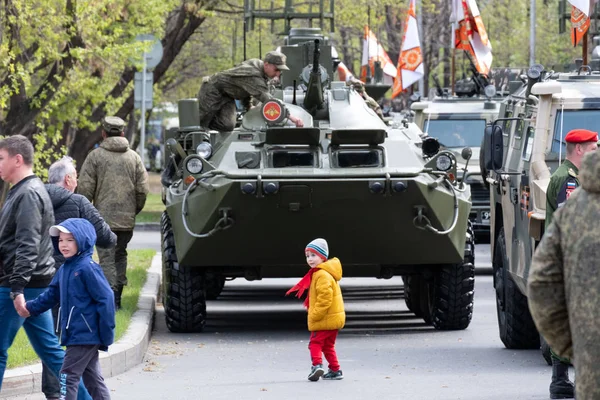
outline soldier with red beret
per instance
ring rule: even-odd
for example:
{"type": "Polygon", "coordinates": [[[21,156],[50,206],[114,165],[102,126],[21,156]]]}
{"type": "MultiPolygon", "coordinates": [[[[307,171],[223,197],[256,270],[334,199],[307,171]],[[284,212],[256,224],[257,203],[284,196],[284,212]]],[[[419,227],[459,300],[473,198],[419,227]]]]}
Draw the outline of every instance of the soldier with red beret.
{"type": "MultiPolygon", "coordinates": [[[[570,196],[573,191],[579,186],[578,175],[581,163],[585,154],[597,150],[598,133],[596,132],[584,129],[575,129],[568,132],[565,137],[566,147],[566,156],[565,160],[552,175],[547,189],[546,200],[546,219],[545,223],[546,229],[550,226],[554,212],[564,204],[570,196]]],[[[574,394],[574,384],[569,380],[568,373],[568,369],[570,360],[559,357],[551,350],[552,360],[552,381],[550,385],[550,396],[552,399],[567,398],[572,398],[574,394]]]]}

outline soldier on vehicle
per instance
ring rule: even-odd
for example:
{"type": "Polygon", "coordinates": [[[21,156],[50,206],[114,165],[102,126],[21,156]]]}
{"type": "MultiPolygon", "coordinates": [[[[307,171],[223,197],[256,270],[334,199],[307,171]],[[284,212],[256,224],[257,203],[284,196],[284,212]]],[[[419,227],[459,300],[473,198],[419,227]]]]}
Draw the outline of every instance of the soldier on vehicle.
{"type": "Polygon", "coordinates": [[[600,343],[597,339],[600,335],[600,322],[596,316],[600,299],[600,280],[598,280],[597,264],[600,257],[600,231],[598,221],[600,210],[600,153],[592,152],[583,159],[578,179],[581,183],[581,188],[572,193],[568,201],[556,212],[552,223],[548,228],[534,254],[528,281],[529,308],[538,330],[552,348],[560,356],[572,359],[577,373],[575,396],[579,400],[600,398],[600,343]]]}
{"type": "MultiPolygon", "coordinates": [[[[562,206],[563,206],[574,190],[579,186],[578,175],[580,165],[584,155],[597,149],[598,134],[592,131],[583,129],[576,129],[571,131],[564,137],[567,144],[566,156],[565,160],[552,175],[547,189],[546,226],[550,226],[555,211],[562,206]]],[[[555,399],[562,398],[572,398],[574,394],[574,384],[569,380],[568,371],[570,363],[570,359],[559,357],[551,348],[552,368],[552,379],[549,390],[551,398],[555,399]]]]}
{"type": "Polygon", "coordinates": [[[366,104],[370,108],[384,121],[384,117],[381,108],[377,102],[371,97],[366,93],[364,83],[358,79],[352,78],[346,83],[351,86],[352,86],[357,93],[364,99],[366,104]]]}
{"type": "MultiPolygon", "coordinates": [[[[251,99],[255,98],[263,103],[272,98],[268,88],[268,80],[274,78],[279,78],[282,72],[289,70],[286,64],[286,55],[276,51],[272,51],[267,53],[263,60],[255,59],[246,60],[239,65],[229,69],[204,78],[198,96],[198,100],[200,116],[200,125],[205,128],[221,131],[231,131],[235,128],[237,112],[235,100],[240,100],[249,109],[251,99]]],[[[288,119],[298,127],[304,127],[301,119],[290,114],[288,119]]]]}
{"type": "Polygon", "coordinates": [[[121,118],[110,116],[104,118],[102,122],[102,131],[103,142],[87,156],[81,169],[79,183],[79,193],[88,198],[93,203],[117,237],[116,247],[105,249],[97,248],[100,264],[115,294],[115,302],[118,309],[121,305],[121,295],[124,287],[127,283],[126,271],[127,267],[127,245],[132,238],[136,215],[143,209],[149,189],[148,176],[140,156],[134,151],[129,148],[129,142],[124,136],[125,123],[121,118]]]}
{"type": "Polygon", "coordinates": [[[578,177],[578,170],[584,155],[597,149],[598,136],[597,132],[584,129],[574,129],[565,136],[566,146],[566,159],[553,174],[551,178],[547,189],[546,226],[550,226],[554,212],[566,202],[572,192],[579,186],[578,177]]]}

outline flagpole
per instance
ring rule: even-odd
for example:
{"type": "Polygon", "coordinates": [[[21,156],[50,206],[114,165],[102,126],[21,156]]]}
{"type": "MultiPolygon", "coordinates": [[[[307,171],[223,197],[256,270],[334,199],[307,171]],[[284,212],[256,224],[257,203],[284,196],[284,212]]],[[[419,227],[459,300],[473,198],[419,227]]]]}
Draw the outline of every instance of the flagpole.
{"type": "Polygon", "coordinates": [[[451,69],[451,94],[454,95],[455,93],[455,58],[456,50],[452,45],[451,69]]]}
{"type": "MultiPolygon", "coordinates": [[[[423,22],[422,18],[423,12],[421,5],[422,5],[422,1],[421,0],[417,0],[416,3],[417,9],[419,10],[417,15],[417,19],[418,31],[421,32],[422,37],[421,42],[422,43],[426,43],[425,37],[425,33],[423,30],[423,22]]],[[[426,97],[425,93],[424,92],[424,78],[421,78],[418,83],[419,93],[422,98],[426,97]]]]}
{"type": "Polygon", "coordinates": [[[583,65],[588,65],[588,34],[587,30],[584,34],[582,39],[583,65]]]}

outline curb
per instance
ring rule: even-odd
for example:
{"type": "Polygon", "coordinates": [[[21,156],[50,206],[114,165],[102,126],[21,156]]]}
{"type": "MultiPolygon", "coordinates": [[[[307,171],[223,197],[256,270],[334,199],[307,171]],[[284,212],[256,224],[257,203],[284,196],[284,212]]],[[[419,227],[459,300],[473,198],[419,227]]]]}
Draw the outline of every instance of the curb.
{"type": "Polygon", "coordinates": [[[160,223],[156,222],[149,222],[147,223],[137,223],[136,222],[134,230],[149,231],[160,231],[161,228],[160,223]]]}
{"type": "MultiPolygon", "coordinates": [[[[109,347],[109,351],[100,353],[100,364],[103,377],[108,378],[121,374],[142,362],[150,341],[155,312],[155,307],[160,286],[162,270],[161,263],[161,253],[157,252],[153,259],[147,273],[147,279],[141,291],[138,302],[138,309],[132,316],[130,325],[124,335],[119,340],[109,347]]],[[[2,390],[2,398],[7,397],[24,395],[41,392],[41,379],[42,363],[6,370],[3,381],[2,390]]]]}

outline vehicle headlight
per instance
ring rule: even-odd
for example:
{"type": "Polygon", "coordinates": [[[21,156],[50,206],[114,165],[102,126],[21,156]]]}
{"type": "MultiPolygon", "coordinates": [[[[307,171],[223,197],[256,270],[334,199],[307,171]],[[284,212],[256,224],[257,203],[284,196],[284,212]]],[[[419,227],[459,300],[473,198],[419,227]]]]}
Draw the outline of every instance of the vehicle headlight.
{"type": "Polygon", "coordinates": [[[191,158],[187,161],[186,165],[186,169],[192,174],[197,174],[201,172],[203,168],[203,166],[202,161],[198,158],[191,158]]]}
{"type": "Polygon", "coordinates": [[[436,160],[436,166],[437,170],[444,171],[448,171],[452,166],[452,161],[450,157],[446,155],[440,155],[436,160]]]}
{"type": "Polygon", "coordinates": [[[196,153],[201,157],[205,159],[209,159],[212,154],[212,146],[207,142],[202,142],[197,146],[196,151],[196,153]]]}

